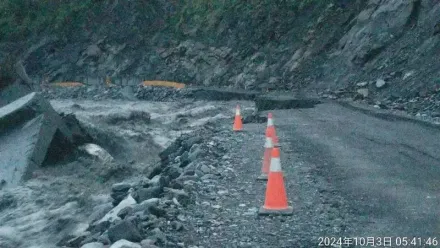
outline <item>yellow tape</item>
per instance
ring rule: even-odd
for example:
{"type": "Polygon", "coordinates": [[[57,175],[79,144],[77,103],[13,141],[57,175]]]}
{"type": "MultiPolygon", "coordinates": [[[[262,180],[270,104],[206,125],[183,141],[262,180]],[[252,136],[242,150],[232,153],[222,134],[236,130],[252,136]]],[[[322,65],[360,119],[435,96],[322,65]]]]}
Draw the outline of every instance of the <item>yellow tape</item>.
{"type": "Polygon", "coordinates": [[[52,86],[65,87],[79,87],[84,86],[84,84],[79,82],[58,82],[56,83],[49,84],[52,86]]]}
{"type": "Polygon", "coordinates": [[[143,81],[143,86],[156,86],[167,87],[180,88],[184,88],[185,86],[185,84],[181,83],[166,81],[159,81],[156,80],[152,81],[143,81]]]}

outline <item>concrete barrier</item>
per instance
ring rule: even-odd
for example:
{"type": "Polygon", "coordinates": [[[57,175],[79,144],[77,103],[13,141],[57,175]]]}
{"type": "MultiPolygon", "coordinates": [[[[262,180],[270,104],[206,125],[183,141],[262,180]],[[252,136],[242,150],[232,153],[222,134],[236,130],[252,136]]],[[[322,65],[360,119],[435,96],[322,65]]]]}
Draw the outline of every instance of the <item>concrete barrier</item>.
{"type": "Polygon", "coordinates": [[[258,92],[239,90],[227,89],[206,87],[196,87],[192,88],[188,88],[190,93],[186,95],[197,100],[223,101],[240,100],[254,100],[258,94],[258,92]]]}
{"type": "Polygon", "coordinates": [[[321,102],[320,100],[316,99],[297,98],[293,96],[271,95],[263,95],[256,97],[255,101],[257,110],[260,111],[280,109],[306,108],[312,108],[321,102]]]}
{"type": "Polygon", "coordinates": [[[76,120],[73,116],[61,116],[52,108],[50,104],[37,93],[31,93],[5,106],[0,109],[0,181],[7,186],[16,185],[22,181],[32,177],[32,172],[46,160],[51,159],[48,154],[60,158],[70,152],[79,144],[91,140],[83,131],[76,120]]]}

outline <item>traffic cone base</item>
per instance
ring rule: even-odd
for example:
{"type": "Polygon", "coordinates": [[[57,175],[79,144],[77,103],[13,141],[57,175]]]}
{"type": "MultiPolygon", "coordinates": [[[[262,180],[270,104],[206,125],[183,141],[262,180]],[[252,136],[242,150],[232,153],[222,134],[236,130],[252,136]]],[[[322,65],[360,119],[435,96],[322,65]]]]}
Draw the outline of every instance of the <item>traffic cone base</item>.
{"type": "Polygon", "coordinates": [[[257,178],[257,180],[262,181],[267,181],[268,179],[268,175],[263,173],[257,178]]]}
{"type": "Polygon", "coordinates": [[[288,207],[284,209],[266,209],[263,207],[261,207],[258,213],[260,214],[258,215],[293,215],[293,209],[292,207],[288,207]]]}

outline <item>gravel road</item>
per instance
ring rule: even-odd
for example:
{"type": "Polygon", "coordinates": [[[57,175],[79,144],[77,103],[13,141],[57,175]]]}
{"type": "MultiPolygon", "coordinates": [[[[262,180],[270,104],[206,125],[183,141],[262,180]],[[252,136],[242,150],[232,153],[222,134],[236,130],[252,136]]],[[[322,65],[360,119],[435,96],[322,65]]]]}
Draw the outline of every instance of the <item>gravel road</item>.
{"type": "Polygon", "coordinates": [[[373,238],[376,245],[391,238],[394,247],[406,237],[410,240],[421,237],[410,247],[422,247],[427,238],[436,238],[439,232],[439,214],[436,208],[439,204],[440,157],[438,153],[440,145],[440,130],[401,120],[385,120],[346,108],[334,103],[325,103],[309,109],[283,110],[272,111],[281,144],[281,161],[285,175],[285,182],[290,203],[295,211],[292,217],[259,217],[255,212],[263,205],[265,184],[255,180],[260,173],[263,150],[265,124],[246,124],[244,133],[232,133],[230,121],[219,123],[218,138],[228,150],[220,163],[224,164],[223,176],[216,180],[206,180],[200,186],[197,204],[188,209],[188,230],[182,235],[186,241],[200,247],[318,247],[323,238],[341,239],[342,247],[347,247],[356,242],[360,244],[373,238]]]}

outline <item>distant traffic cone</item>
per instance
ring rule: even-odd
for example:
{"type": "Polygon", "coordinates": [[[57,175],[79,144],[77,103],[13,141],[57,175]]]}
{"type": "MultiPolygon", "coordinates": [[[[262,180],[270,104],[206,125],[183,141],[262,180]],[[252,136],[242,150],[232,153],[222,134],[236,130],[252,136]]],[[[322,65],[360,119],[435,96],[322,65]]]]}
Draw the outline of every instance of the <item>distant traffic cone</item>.
{"type": "Polygon", "coordinates": [[[261,174],[257,179],[258,180],[267,180],[268,178],[268,174],[270,169],[271,155],[272,149],[273,147],[272,138],[270,134],[269,129],[266,129],[265,139],[265,143],[264,147],[265,149],[264,153],[262,169],[261,174]]]}
{"type": "Polygon", "coordinates": [[[273,145],[274,147],[278,147],[280,146],[279,143],[278,137],[277,137],[274,125],[272,113],[269,113],[268,116],[267,126],[266,131],[267,129],[269,133],[272,138],[273,145]]]}
{"type": "Polygon", "coordinates": [[[261,215],[268,215],[272,214],[277,215],[293,215],[293,208],[288,205],[287,196],[285,188],[283,174],[280,161],[280,151],[278,147],[272,148],[270,169],[268,177],[267,187],[266,188],[265,201],[264,205],[260,208],[259,213],[261,215]]]}
{"type": "Polygon", "coordinates": [[[237,105],[236,110],[234,122],[233,127],[233,131],[242,131],[243,126],[241,116],[240,109],[239,105],[237,105]]]}

